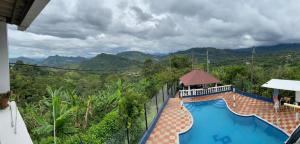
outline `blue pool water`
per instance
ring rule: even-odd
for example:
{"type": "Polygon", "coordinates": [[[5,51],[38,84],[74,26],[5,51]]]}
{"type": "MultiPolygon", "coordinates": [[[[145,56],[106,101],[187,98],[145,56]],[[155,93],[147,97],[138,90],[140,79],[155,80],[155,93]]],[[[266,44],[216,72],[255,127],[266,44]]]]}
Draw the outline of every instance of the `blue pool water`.
{"type": "Polygon", "coordinates": [[[287,135],[278,129],[269,124],[262,120],[254,116],[240,116],[233,113],[228,109],[226,103],[222,100],[214,100],[212,101],[189,103],[184,104],[186,108],[190,111],[193,117],[193,124],[192,128],[188,131],[184,133],[180,134],[179,138],[181,144],[282,144],[288,139],[287,135]]]}

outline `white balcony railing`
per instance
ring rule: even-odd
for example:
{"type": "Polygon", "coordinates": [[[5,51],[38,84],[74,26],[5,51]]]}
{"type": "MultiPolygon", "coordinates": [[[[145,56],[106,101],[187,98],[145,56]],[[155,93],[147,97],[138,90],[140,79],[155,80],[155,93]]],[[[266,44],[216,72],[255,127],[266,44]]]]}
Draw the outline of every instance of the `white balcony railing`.
{"type": "Polygon", "coordinates": [[[196,96],[207,95],[217,93],[229,91],[233,88],[232,87],[231,85],[226,85],[224,86],[212,87],[208,88],[196,89],[185,90],[181,90],[179,91],[179,95],[184,97],[189,96],[196,96]]]}
{"type": "Polygon", "coordinates": [[[9,103],[10,107],[7,108],[3,110],[0,110],[0,144],[33,144],[27,129],[24,121],[19,111],[15,102],[14,101],[9,103]]]}

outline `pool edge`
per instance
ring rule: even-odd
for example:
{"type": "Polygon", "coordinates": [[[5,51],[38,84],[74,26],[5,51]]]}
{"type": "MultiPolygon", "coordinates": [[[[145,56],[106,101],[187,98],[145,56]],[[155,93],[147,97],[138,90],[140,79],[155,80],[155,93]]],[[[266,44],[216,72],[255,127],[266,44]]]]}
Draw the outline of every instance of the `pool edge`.
{"type": "MultiPolygon", "coordinates": [[[[245,114],[240,114],[232,110],[229,106],[225,98],[220,98],[216,99],[208,100],[205,101],[210,101],[223,100],[225,102],[226,106],[229,110],[231,112],[236,115],[243,117],[255,117],[272,126],[282,132],[288,136],[288,139],[284,142],[286,143],[291,135],[292,134],[287,133],[286,131],[270,122],[255,114],[243,115],[245,114]]],[[[181,132],[180,131],[177,135],[177,144],[180,144],[179,138],[180,134],[183,134],[187,132],[192,128],[194,119],[193,118],[193,117],[190,111],[183,105],[184,109],[187,110],[190,115],[192,119],[192,123],[191,123],[190,127],[181,132]]],[[[202,102],[206,102],[204,101],[192,101],[190,102],[184,102],[187,103],[191,103],[202,102]]]]}
{"type": "Polygon", "coordinates": [[[187,111],[191,118],[191,122],[190,126],[185,129],[184,130],[177,133],[177,144],[180,144],[179,138],[180,134],[182,134],[188,132],[192,127],[194,123],[194,119],[190,111],[183,105],[183,109],[187,111]]]}
{"type": "Polygon", "coordinates": [[[289,137],[290,137],[290,134],[288,133],[284,130],[276,125],[274,125],[274,124],[270,122],[255,114],[246,115],[237,113],[238,112],[235,112],[231,109],[227,103],[227,101],[223,98],[221,99],[224,101],[225,101],[227,108],[233,113],[239,116],[245,117],[249,117],[253,116],[256,117],[261,120],[276,128],[284,133],[289,137]]]}

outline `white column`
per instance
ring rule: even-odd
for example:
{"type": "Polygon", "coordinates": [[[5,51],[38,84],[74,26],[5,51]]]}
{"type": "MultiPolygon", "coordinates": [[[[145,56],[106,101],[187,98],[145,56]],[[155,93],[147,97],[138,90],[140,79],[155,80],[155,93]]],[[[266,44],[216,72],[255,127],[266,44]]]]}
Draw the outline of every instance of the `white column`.
{"type": "Polygon", "coordinates": [[[188,86],[188,94],[190,97],[191,93],[190,86],[188,86]]]}
{"type": "Polygon", "coordinates": [[[10,87],[9,70],[9,65],[8,52],[7,35],[7,26],[6,22],[4,22],[0,21],[0,94],[6,93],[10,91],[10,87]]]}
{"type": "Polygon", "coordinates": [[[295,102],[300,102],[300,91],[296,91],[295,94],[296,94],[295,98],[295,102]]]}

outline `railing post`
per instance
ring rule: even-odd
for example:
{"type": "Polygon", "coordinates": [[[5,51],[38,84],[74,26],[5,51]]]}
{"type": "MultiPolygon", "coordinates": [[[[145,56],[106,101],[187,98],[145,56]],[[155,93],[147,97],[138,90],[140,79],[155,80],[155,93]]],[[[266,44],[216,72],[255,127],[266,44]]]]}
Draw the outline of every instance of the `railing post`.
{"type": "Polygon", "coordinates": [[[171,90],[170,94],[172,98],[173,96],[173,83],[171,87],[170,88],[170,92],[171,90]]]}
{"type": "Polygon", "coordinates": [[[126,128],[127,140],[128,144],[130,144],[129,132],[128,125],[128,120],[126,120],[126,128]]]}
{"type": "MultiPolygon", "coordinates": [[[[11,105],[9,105],[11,114],[11,127],[14,127],[13,114],[11,105]]],[[[1,144],[1,143],[0,142],[0,144],[1,144]]]]}
{"type": "Polygon", "coordinates": [[[167,82],[167,95],[169,95],[169,90],[168,87],[169,89],[169,84],[167,82]]]}
{"type": "Polygon", "coordinates": [[[14,126],[15,130],[14,128],[14,133],[17,134],[17,123],[18,113],[17,104],[15,102],[15,108],[16,112],[15,119],[15,128],[14,126]]]}
{"type": "Polygon", "coordinates": [[[164,103],[164,85],[162,88],[162,99],[164,103]]]}
{"type": "Polygon", "coordinates": [[[156,106],[157,112],[158,114],[158,104],[157,97],[157,93],[155,96],[156,102],[156,106]]]}
{"type": "Polygon", "coordinates": [[[173,95],[173,89],[172,91],[173,87],[173,83],[171,86],[170,84],[170,95],[173,96],[172,93],[173,95]]]}
{"type": "Polygon", "coordinates": [[[176,93],[176,89],[175,91],[176,88],[176,85],[173,84],[172,88],[173,86],[173,97],[176,93]]]}
{"type": "Polygon", "coordinates": [[[148,130],[148,126],[147,117],[147,110],[146,103],[144,103],[144,108],[145,120],[146,130],[148,130]]]}

